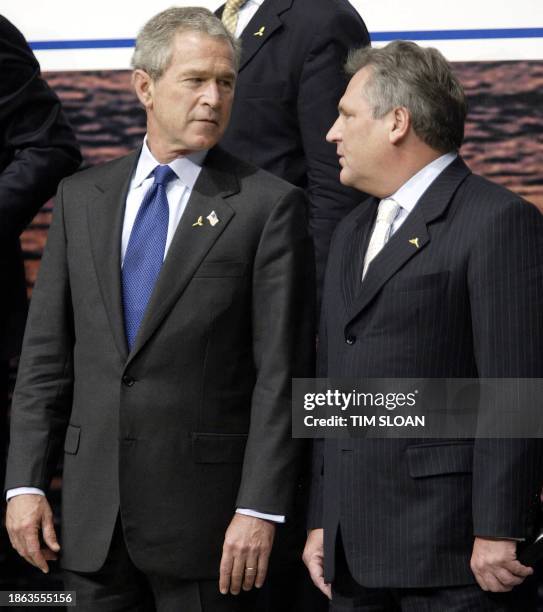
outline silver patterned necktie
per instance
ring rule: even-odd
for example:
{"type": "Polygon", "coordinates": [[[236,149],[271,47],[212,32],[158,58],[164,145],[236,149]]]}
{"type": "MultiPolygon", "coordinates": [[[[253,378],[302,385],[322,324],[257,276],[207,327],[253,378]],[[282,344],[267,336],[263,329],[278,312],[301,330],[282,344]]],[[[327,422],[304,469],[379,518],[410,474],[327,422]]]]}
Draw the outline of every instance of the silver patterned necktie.
{"type": "Polygon", "coordinates": [[[393,198],[386,198],[380,201],[376,220],[365,256],[362,277],[363,280],[370,264],[377,255],[382,249],[390,237],[392,226],[400,211],[401,207],[393,198]]]}
{"type": "Polygon", "coordinates": [[[246,2],[248,0],[227,0],[222,15],[222,22],[230,33],[235,37],[238,18],[239,12],[241,8],[246,2]]]}

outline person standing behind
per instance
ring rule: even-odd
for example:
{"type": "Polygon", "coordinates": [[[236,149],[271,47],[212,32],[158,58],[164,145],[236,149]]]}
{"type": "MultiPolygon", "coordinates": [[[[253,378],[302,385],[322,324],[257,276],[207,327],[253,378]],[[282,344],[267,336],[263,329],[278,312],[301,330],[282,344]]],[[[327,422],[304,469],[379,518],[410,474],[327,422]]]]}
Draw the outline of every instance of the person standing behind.
{"type": "Polygon", "coordinates": [[[19,236],[41,207],[55,192],[60,180],[77,169],[82,159],[75,137],[62,110],[60,101],[41,76],[39,64],[22,34],[10,21],[0,15],[0,147],[0,285],[3,297],[0,301],[0,482],[4,481],[7,430],[9,360],[18,355],[22,339],[27,309],[25,274],[19,236]]]}
{"type": "Polygon", "coordinates": [[[231,121],[220,145],[228,151],[304,189],[308,196],[310,206],[309,227],[315,246],[318,289],[322,282],[330,240],[337,223],[361,201],[361,194],[342,185],[338,179],[339,169],[333,146],[326,142],[325,135],[337,112],[337,105],[347,83],[342,67],[349,49],[370,44],[370,38],[363,20],[347,0],[229,0],[217,13],[231,32],[242,39],[242,54],[231,121]]]}

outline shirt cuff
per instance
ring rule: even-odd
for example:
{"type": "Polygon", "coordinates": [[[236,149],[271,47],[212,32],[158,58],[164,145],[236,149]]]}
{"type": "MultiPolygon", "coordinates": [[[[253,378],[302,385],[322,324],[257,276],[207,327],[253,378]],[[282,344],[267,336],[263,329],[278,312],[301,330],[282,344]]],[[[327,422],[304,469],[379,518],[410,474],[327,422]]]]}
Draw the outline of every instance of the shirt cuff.
{"type": "Polygon", "coordinates": [[[263,513],[248,509],[238,508],[236,511],[237,513],[258,518],[278,523],[285,523],[286,519],[284,515],[276,515],[263,513]]]}
{"type": "Polygon", "coordinates": [[[33,494],[45,496],[45,492],[40,489],[32,487],[20,487],[11,489],[6,492],[6,501],[9,501],[13,497],[24,494],[33,494]]]}

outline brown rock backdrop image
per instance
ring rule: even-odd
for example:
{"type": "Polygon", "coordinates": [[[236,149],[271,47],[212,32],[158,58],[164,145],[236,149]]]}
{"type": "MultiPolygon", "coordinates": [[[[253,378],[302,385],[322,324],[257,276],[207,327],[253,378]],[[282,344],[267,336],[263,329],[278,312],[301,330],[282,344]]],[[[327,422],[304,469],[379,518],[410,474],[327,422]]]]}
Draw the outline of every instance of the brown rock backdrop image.
{"type": "MultiPolygon", "coordinates": [[[[473,171],[507,187],[535,204],[543,211],[543,62],[470,62],[453,64],[467,91],[469,109],[465,143],[460,151],[473,171]]],[[[145,133],[145,116],[131,88],[129,71],[82,72],[45,73],[45,77],[63,101],[66,112],[79,139],[86,166],[102,163],[125,154],[139,146],[145,133]]],[[[30,293],[38,271],[40,258],[46,241],[53,203],[49,202],[36,217],[22,238],[25,255],[28,287],[30,293]]]]}

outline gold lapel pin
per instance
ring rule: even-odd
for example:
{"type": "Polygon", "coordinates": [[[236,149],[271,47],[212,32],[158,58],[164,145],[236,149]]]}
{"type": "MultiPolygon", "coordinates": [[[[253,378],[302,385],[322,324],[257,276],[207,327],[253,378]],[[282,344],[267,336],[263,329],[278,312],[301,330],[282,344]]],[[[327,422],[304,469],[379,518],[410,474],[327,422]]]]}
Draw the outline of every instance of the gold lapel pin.
{"type": "Polygon", "coordinates": [[[415,246],[417,249],[420,248],[418,236],[414,238],[409,240],[409,243],[415,246]]]}
{"type": "Polygon", "coordinates": [[[215,211],[213,210],[206,218],[209,222],[211,226],[215,226],[218,222],[219,224],[219,219],[215,211]]]}
{"type": "Polygon", "coordinates": [[[254,33],[254,36],[260,36],[260,37],[264,36],[265,26],[261,26],[258,31],[254,33]]]}
{"type": "Polygon", "coordinates": [[[199,216],[196,222],[192,224],[192,227],[202,226],[204,225],[203,220],[203,216],[199,216]]]}

